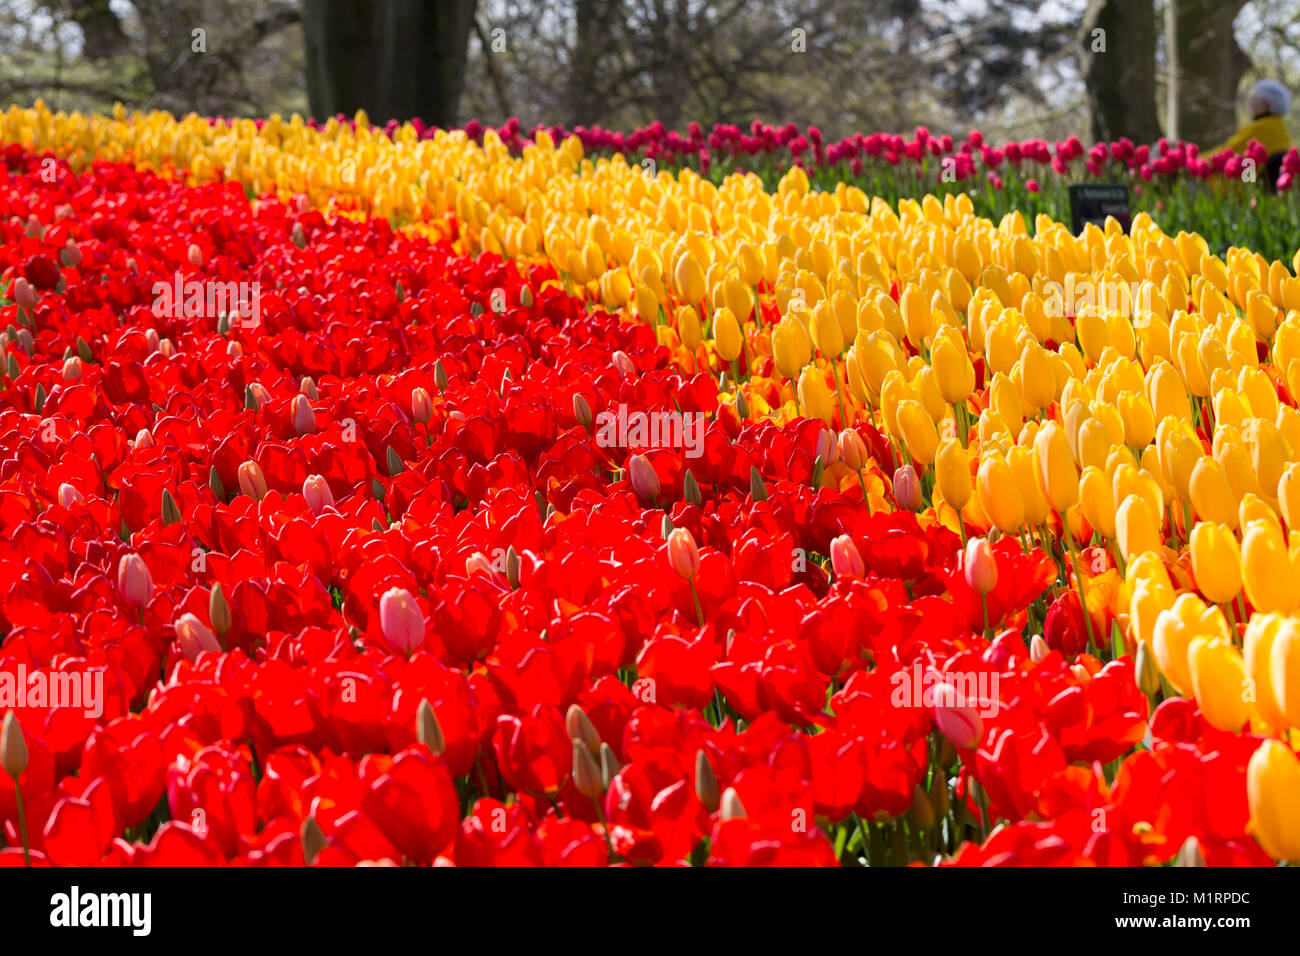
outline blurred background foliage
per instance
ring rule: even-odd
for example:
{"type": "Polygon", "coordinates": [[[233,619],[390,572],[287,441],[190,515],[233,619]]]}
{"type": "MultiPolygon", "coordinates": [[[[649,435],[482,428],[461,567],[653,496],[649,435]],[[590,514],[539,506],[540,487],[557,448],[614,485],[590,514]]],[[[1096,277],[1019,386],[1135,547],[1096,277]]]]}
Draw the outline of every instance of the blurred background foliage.
{"type": "Polygon", "coordinates": [[[1243,116],[1244,91],[1261,75],[1300,88],[1300,4],[1293,0],[509,0],[0,0],[0,100],[26,105],[41,97],[53,108],[105,111],[117,100],[130,107],[219,115],[309,114],[324,117],[365,107],[373,120],[416,117],[446,126],[474,118],[497,125],[513,115],[527,129],[541,122],[626,129],[656,121],[678,129],[690,122],[818,124],[829,138],[873,129],[907,132],[920,123],[939,133],[981,128],[990,139],[1079,136],[1084,139],[1182,137],[1210,145],[1223,139],[1243,116]],[[1096,28],[1104,31],[1104,51],[1096,52],[1096,28]]]}

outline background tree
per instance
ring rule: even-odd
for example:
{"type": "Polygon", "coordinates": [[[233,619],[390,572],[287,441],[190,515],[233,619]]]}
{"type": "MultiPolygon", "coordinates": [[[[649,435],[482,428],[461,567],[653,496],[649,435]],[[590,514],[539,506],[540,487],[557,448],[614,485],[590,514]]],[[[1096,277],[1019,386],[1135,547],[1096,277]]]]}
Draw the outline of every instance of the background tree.
{"type": "Polygon", "coordinates": [[[436,126],[455,123],[464,75],[466,48],[473,22],[477,0],[440,0],[434,4],[420,0],[304,0],[302,12],[306,57],[306,81],[312,114],[318,118],[365,109],[374,121],[419,117],[436,126]]]}
{"type": "Polygon", "coordinates": [[[1153,0],[1090,0],[1080,25],[1081,66],[1089,108],[1092,140],[1113,140],[1125,135],[1137,142],[1153,142],[1160,134],[1156,110],[1155,61],[1157,18],[1153,0]]]}

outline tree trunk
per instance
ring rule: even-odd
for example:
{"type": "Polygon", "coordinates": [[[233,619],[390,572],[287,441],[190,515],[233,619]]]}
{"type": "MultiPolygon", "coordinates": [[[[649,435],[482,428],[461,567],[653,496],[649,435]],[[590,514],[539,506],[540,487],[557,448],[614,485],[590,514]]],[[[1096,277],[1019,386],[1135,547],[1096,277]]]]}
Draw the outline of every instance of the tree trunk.
{"type": "Polygon", "coordinates": [[[1125,136],[1138,143],[1152,143],[1159,137],[1155,88],[1155,54],[1156,20],[1153,0],[1090,0],[1079,35],[1082,52],[1083,73],[1091,117],[1093,139],[1099,141],[1111,141],[1125,136]]]}
{"type": "Polygon", "coordinates": [[[1176,33],[1175,42],[1179,107],[1179,136],[1208,148],[1228,138],[1236,128],[1237,90],[1242,77],[1250,65],[1250,60],[1236,42],[1233,25],[1246,0],[1168,0],[1173,6],[1176,33]]]}
{"type": "Polygon", "coordinates": [[[454,124],[464,75],[467,42],[473,23],[477,0],[440,0],[434,4],[418,0],[304,0],[302,17],[306,52],[306,76],[311,112],[319,120],[364,109],[373,123],[420,118],[431,124],[445,127],[454,124]]]}

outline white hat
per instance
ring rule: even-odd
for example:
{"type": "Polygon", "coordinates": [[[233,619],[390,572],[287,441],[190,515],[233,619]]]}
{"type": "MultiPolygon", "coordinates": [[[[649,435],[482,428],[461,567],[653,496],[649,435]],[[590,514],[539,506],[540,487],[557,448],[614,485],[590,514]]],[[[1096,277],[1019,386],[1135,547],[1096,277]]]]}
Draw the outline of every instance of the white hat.
{"type": "Polygon", "coordinates": [[[1270,114],[1284,116],[1290,111],[1291,97],[1287,90],[1279,82],[1269,79],[1262,79],[1255,84],[1251,94],[1251,101],[1259,100],[1266,104],[1270,114]]]}

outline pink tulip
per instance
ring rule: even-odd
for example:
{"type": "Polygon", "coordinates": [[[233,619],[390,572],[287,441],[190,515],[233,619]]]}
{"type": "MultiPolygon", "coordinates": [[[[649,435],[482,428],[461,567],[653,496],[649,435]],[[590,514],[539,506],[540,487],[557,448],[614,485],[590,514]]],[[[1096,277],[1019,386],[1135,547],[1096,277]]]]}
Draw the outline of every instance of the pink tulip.
{"type": "Polygon", "coordinates": [[[417,387],[412,390],[411,397],[411,411],[413,421],[419,424],[427,423],[432,416],[432,402],[430,393],[422,387],[417,387]]]}
{"type": "Polygon", "coordinates": [[[393,651],[409,655],[423,644],[425,637],[425,618],[415,597],[408,591],[402,588],[394,587],[386,592],[380,599],[380,615],[381,629],[385,640],[393,651]]]}
{"type": "Polygon", "coordinates": [[[61,506],[65,508],[69,508],[78,503],[84,500],[84,495],[74,486],[68,483],[62,483],[58,490],[58,499],[61,506]]]}
{"type": "Polygon", "coordinates": [[[183,655],[190,661],[196,660],[199,654],[204,651],[221,652],[221,644],[210,630],[196,615],[187,612],[179,617],[174,625],[178,645],[183,655]]]}
{"type": "Polygon", "coordinates": [[[857,578],[865,577],[865,563],[851,536],[843,534],[831,540],[830,553],[833,571],[836,577],[857,578]]]}
{"type": "Polygon", "coordinates": [[[314,515],[318,516],[324,512],[326,508],[335,506],[335,501],[328,483],[324,477],[319,475],[310,475],[304,480],[302,492],[308,507],[314,515]]]}
{"type": "Polygon", "coordinates": [[[654,468],[644,455],[633,455],[630,460],[628,466],[628,476],[633,490],[639,499],[654,501],[661,492],[661,482],[654,468]]]}
{"type": "Polygon", "coordinates": [[[998,581],[998,566],[987,538],[970,538],[966,545],[963,563],[966,582],[980,596],[988,595],[996,586],[998,581]]]}
{"type": "Polygon", "coordinates": [[[259,501],[268,493],[268,486],[263,470],[256,462],[250,460],[243,463],[239,466],[237,474],[239,487],[242,493],[259,501]]]}
{"type": "Polygon", "coordinates": [[[856,429],[847,428],[840,432],[838,439],[839,458],[852,470],[856,472],[861,470],[865,465],[869,457],[865,443],[856,429]]]}
{"type": "Polygon", "coordinates": [[[700,559],[698,546],[691,532],[685,528],[675,528],[669,535],[667,543],[669,564],[680,576],[689,581],[698,573],[700,559]]]}
{"type": "Polygon", "coordinates": [[[153,583],[148,567],[138,554],[132,553],[124,555],[120,560],[118,567],[118,588],[128,606],[143,608],[149,603],[153,588],[153,583]]]}
{"type": "Polygon", "coordinates": [[[917,512],[923,504],[922,490],[920,480],[913,466],[906,464],[897,469],[893,478],[893,494],[896,502],[900,507],[917,512]]]}
{"type": "Polygon", "coordinates": [[[976,707],[967,704],[954,686],[946,682],[940,682],[934,689],[934,719],[939,730],[956,748],[965,749],[976,746],[983,738],[983,722],[976,707]]]}
{"type": "Polygon", "coordinates": [[[292,419],[295,430],[298,434],[310,434],[316,430],[316,421],[313,409],[310,401],[306,395],[298,394],[293,399],[291,403],[292,419]]]}

